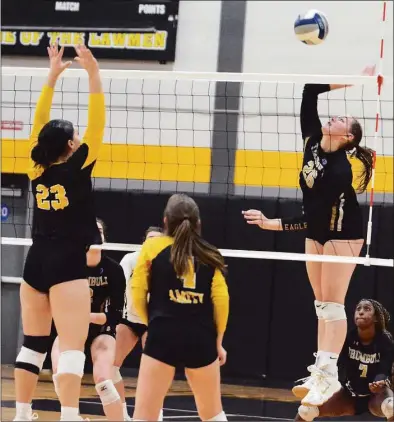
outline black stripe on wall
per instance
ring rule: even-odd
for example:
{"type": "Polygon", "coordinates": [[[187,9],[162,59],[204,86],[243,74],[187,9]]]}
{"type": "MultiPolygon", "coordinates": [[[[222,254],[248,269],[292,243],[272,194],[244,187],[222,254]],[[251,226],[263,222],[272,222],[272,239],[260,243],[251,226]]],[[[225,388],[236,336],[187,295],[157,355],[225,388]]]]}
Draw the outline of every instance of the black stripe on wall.
{"type": "MultiPolygon", "coordinates": [[[[235,152],[237,145],[238,115],[240,103],[240,96],[241,84],[237,82],[220,82],[216,84],[215,101],[215,112],[213,118],[213,132],[212,137],[210,194],[223,195],[233,194],[234,190],[233,182],[235,159],[235,152]],[[220,110],[230,110],[226,112],[220,110]]],[[[242,72],[243,50],[246,10],[246,0],[240,1],[222,1],[221,8],[220,31],[219,36],[217,72],[242,72]]]]}

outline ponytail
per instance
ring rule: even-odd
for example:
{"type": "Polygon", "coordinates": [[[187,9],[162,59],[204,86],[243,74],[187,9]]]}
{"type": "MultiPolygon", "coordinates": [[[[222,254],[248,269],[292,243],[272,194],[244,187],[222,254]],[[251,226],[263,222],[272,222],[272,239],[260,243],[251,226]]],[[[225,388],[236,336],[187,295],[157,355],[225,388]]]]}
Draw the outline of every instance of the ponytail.
{"type": "Polygon", "coordinates": [[[375,152],[371,149],[366,147],[365,148],[357,145],[356,150],[354,156],[362,162],[363,168],[362,172],[358,178],[358,185],[356,189],[357,193],[363,193],[365,192],[370,181],[372,176],[373,165],[375,152]]]}
{"type": "Polygon", "coordinates": [[[74,139],[74,128],[70,121],[56,119],[58,120],[52,120],[45,124],[38,135],[37,143],[31,151],[31,158],[34,162],[36,166],[40,166],[47,168],[54,163],[63,155],[67,153],[68,149],[68,141],[74,139]]]}
{"type": "Polygon", "coordinates": [[[49,167],[51,163],[51,161],[48,157],[47,151],[40,145],[36,144],[31,151],[31,158],[35,164],[35,166],[41,166],[45,168],[49,167]]]}
{"type": "Polygon", "coordinates": [[[371,149],[366,147],[365,148],[360,146],[363,134],[362,128],[360,124],[357,120],[353,119],[353,121],[351,125],[350,132],[353,136],[352,141],[348,143],[345,149],[348,151],[354,150],[350,155],[360,160],[363,166],[363,170],[358,179],[358,185],[355,191],[360,194],[365,192],[370,181],[372,176],[373,163],[374,159],[375,152],[371,149]]]}
{"type": "Polygon", "coordinates": [[[193,245],[193,254],[197,257],[198,261],[204,264],[218,269],[222,272],[226,272],[226,266],[223,257],[217,248],[205,241],[202,237],[197,234],[194,240],[193,245]]]}
{"type": "Polygon", "coordinates": [[[224,273],[226,267],[223,258],[218,249],[210,244],[201,237],[197,231],[193,229],[190,221],[188,218],[183,220],[181,224],[177,228],[174,233],[174,242],[171,249],[171,262],[177,275],[181,276],[185,274],[189,268],[190,260],[193,256],[201,263],[218,269],[224,273]]]}
{"type": "Polygon", "coordinates": [[[174,233],[174,242],[171,249],[171,262],[174,268],[177,275],[180,276],[184,275],[187,271],[189,264],[189,260],[192,255],[192,250],[193,234],[190,221],[189,219],[184,219],[181,223],[176,229],[174,233]]]}

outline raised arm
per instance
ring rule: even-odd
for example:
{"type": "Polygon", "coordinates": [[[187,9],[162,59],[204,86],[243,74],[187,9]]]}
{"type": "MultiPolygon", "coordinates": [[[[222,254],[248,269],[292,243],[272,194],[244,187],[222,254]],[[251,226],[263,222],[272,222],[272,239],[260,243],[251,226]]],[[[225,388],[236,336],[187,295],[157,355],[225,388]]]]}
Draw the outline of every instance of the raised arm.
{"type": "Polygon", "coordinates": [[[326,84],[306,84],[303,91],[302,98],[300,116],[301,130],[303,139],[305,140],[315,134],[319,133],[321,130],[321,123],[319,118],[317,105],[318,101],[318,95],[322,93],[330,91],[330,85],[326,84]]]}
{"type": "Polygon", "coordinates": [[[101,78],[99,68],[97,61],[89,50],[83,45],[75,47],[77,55],[75,59],[87,72],[89,77],[89,86],[88,121],[87,128],[82,141],[88,145],[88,155],[83,166],[86,167],[92,163],[97,159],[98,153],[103,141],[105,125],[105,100],[103,92],[101,78]]]}
{"type": "Polygon", "coordinates": [[[34,118],[32,131],[30,136],[29,155],[29,167],[28,171],[29,177],[35,170],[39,171],[39,169],[35,169],[35,164],[31,157],[31,151],[37,143],[39,134],[45,124],[49,122],[50,118],[50,114],[53,98],[55,86],[58,78],[63,71],[71,65],[72,61],[63,62],[62,59],[64,51],[64,46],[59,51],[57,45],[53,45],[47,48],[50,64],[50,68],[47,81],[43,88],[37,103],[34,118]]]}

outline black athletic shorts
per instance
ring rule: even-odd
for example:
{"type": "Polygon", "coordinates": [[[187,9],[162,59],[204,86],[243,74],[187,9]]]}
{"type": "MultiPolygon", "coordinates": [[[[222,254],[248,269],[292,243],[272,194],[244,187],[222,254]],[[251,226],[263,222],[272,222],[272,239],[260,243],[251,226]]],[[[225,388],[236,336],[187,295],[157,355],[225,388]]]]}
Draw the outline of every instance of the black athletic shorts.
{"type": "Polygon", "coordinates": [[[214,328],[210,329],[202,326],[196,323],[188,323],[184,321],[180,322],[172,318],[157,318],[148,324],[148,335],[143,353],[162,362],[174,367],[197,368],[204,367],[214,362],[218,358],[216,343],[216,332],[214,328]]]}
{"type": "Polygon", "coordinates": [[[79,245],[69,241],[36,240],[30,248],[26,259],[23,274],[23,278],[25,282],[35,289],[43,293],[48,293],[51,287],[64,282],[87,278],[86,249],[85,245],[79,245]]]}
{"type": "Polygon", "coordinates": [[[135,323],[130,321],[123,317],[119,323],[120,324],[122,324],[130,328],[134,335],[140,338],[144,335],[147,330],[147,326],[144,324],[139,323],[135,323]]]}
{"type": "Polygon", "coordinates": [[[306,232],[306,238],[317,241],[319,243],[324,246],[325,243],[331,240],[352,240],[363,239],[364,237],[362,225],[356,224],[352,227],[350,227],[343,231],[335,231],[313,228],[308,228],[306,232]]]}
{"type": "Polygon", "coordinates": [[[345,386],[343,389],[346,394],[351,397],[351,398],[354,402],[355,408],[355,415],[361,415],[365,413],[369,413],[369,404],[371,397],[371,395],[365,396],[361,396],[361,397],[353,395],[345,386]]]}

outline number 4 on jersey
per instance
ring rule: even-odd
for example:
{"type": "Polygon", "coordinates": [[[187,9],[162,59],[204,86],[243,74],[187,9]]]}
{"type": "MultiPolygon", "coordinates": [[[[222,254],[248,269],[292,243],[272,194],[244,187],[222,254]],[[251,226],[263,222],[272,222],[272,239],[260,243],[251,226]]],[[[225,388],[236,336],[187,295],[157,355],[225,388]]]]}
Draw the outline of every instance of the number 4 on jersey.
{"type": "Polygon", "coordinates": [[[65,208],[69,205],[69,201],[66,195],[66,191],[63,186],[58,184],[54,185],[49,188],[39,183],[36,188],[36,192],[37,208],[44,210],[50,210],[52,209],[56,211],[61,210],[65,208]],[[54,195],[54,199],[50,200],[48,198],[50,193],[54,195]]]}

